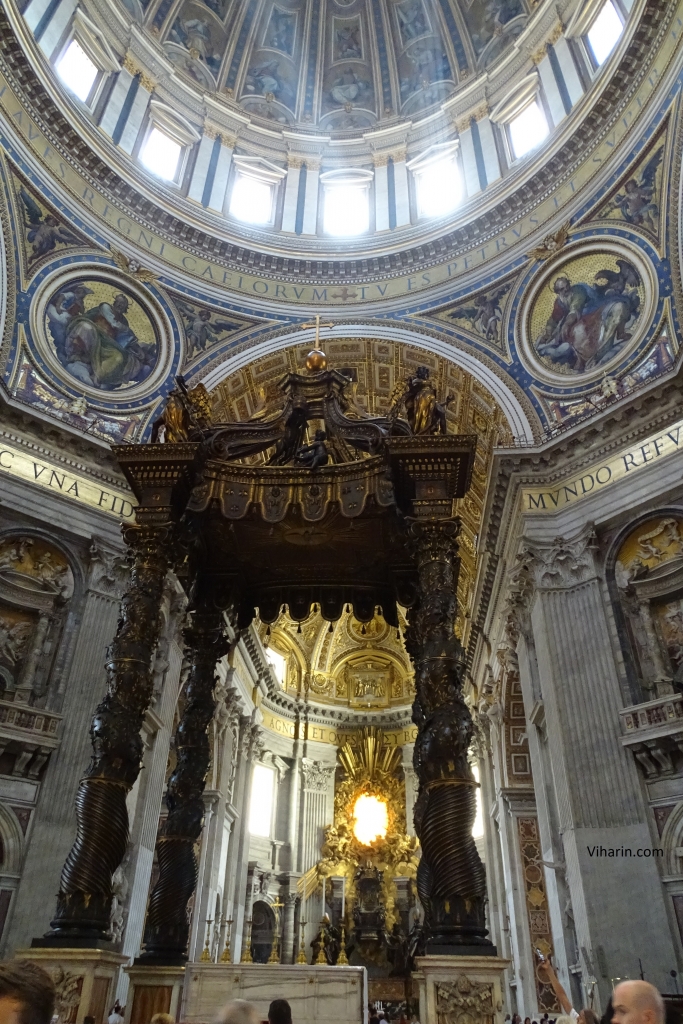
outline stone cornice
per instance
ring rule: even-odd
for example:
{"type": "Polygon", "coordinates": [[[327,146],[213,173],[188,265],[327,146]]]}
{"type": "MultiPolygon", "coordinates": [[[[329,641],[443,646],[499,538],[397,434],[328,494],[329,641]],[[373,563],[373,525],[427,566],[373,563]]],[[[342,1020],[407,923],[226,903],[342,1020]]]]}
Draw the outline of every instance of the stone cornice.
{"type": "Polygon", "coordinates": [[[312,724],[324,726],[337,730],[341,727],[352,729],[370,725],[374,725],[384,729],[404,729],[412,726],[410,706],[400,710],[388,710],[381,712],[369,713],[336,707],[325,708],[321,705],[313,705],[291,697],[283,691],[272,691],[263,701],[263,707],[293,722],[304,720],[312,724]]]}

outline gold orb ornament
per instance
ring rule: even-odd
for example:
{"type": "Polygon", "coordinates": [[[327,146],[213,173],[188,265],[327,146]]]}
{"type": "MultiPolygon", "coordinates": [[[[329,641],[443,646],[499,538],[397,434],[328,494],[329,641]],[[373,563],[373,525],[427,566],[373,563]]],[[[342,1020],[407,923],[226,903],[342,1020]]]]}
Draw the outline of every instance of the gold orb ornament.
{"type": "Polygon", "coordinates": [[[319,349],[314,348],[309,353],[306,360],[306,367],[309,372],[319,372],[325,370],[327,366],[327,358],[325,353],[319,349]]]}

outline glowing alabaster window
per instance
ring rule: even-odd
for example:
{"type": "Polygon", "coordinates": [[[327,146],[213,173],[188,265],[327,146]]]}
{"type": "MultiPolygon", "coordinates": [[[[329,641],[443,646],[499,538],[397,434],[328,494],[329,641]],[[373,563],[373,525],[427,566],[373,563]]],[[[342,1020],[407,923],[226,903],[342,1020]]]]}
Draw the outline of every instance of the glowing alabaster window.
{"type": "Polygon", "coordinates": [[[155,175],[166,180],[175,180],[182,149],[181,145],[176,141],[172,139],[157,127],[153,127],[144,144],[140,156],[142,164],[155,175]]]}
{"type": "MultiPolygon", "coordinates": [[[[481,794],[481,790],[478,785],[475,790],[476,796],[476,814],[472,830],[472,836],[476,839],[484,835],[483,808],[481,794]]],[[[479,769],[477,765],[473,765],[473,772],[476,782],[480,781],[479,769]]]]}
{"type": "Polygon", "coordinates": [[[320,177],[324,190],[323,219],[323,229],[326,234],[337,236],[353,236],[368,232],[370,224],[370,199],[369,192],[372,176],[371,172],[351,172],[341,175],[333,172],[320,177]]]}
{"type": "Polygon", "coordinates": [[[508,124],[510,143],[514,157],[518,159],[524,156],[539,146],[549,134],[548,124],[545,116],[538,101],[534,100],[515,117],[508,124]]]}
{"type": "Polygon", "coordinates": [[[271,648],[267,648],[266,653],[267,659],[279,683],[283,686],[285,686],[287,661],[284,656],[271,648]]]}
{"type": "Polygon", "coordinates": [[[273,184],[240,172],[236,177],[233,185],[229,209],[230,215],[240,221],[253,224],[269,224],[273,218],[273,208],[274,188],[273,184]]]}
{"type": "Polygon", "coordinates": [[[270,838],[274,796],[275,770],[261,764],[256,764],[253,769],[252,786],[249,813],[249,830],[252,835],[270,838]]]}
{"type": "Polygon", "coordinates": [[[623,22],[612,0],[607,0],[587,34],[588,43],[597,66],[602,65],[612,52],[623,31],[623,22]]]}
{"type": "Polygon", "coordinates": [[[73,39],[62,56],[58,61],[56,65],[57,74],[66,87],[79,99],[84,102],[88,99],[99,70],[95,64],[84,51],[76,39],[73,39]]]}
{"type": "Polygon", "coordinates": [[[461,201],[463,192],[461,176],[454,157],[447,157],[434,161],[415,171],[416,188],[418,211],[419,217],[432,217],[443,216],[455,209],[461,201]]]}
{"type": "Polygon", "coordinates": [[[385,837],[388,829],[388,812],[386,802],[377,796],[362,793],[356,800],[353,811],[354,824],[353,831],[356,838],[362,845],[369,846],[377,839],[385,837]]]}

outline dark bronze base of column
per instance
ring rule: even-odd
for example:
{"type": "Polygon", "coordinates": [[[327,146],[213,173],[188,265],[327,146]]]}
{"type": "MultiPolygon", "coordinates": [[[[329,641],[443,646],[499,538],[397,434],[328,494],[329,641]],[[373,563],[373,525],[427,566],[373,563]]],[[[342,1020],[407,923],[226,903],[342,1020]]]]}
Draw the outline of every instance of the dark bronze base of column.
{"type": "Polygon", "coordinates": [[[67,932],[49,932],[45,935],[32,940],[30,948],[88,949],[118,952],[112,943],[96,936],[90,937],[81,934],[82,928],[71,935],[67,932]]]}
{"type": "Polygon", "coordinates": [[[430,933],[426,943],[426,955],[460,955],[497,956],[497,950],[488,938],[485,923],[485,903],[483,898],[471,900],[456,896],[448,899],[431,899],[430,904],[430,933]]]}

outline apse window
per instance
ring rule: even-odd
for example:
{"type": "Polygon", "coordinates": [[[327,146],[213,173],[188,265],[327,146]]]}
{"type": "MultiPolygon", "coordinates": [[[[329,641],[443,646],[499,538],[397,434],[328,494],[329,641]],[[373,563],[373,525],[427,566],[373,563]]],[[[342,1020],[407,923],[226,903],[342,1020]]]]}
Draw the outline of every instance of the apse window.
{"type": "Polygon", "coordinates": [[[378,839],[384,839],[388,830],[388,811],[386,801],[377,796],[369,794],[361,794],[356,801],[353,810],[353,832],[358,842],[365,846],[370,846],[378,839]]]}
{"type": "Polygon", "coordinates": [[[56,65],[56,70],[59,77],[66,87],[79,99],[85,103],[90,95],[99,71],[97,67],[84,51],[76,39],[73,39],[56,65]]]}
{"type": "Polygon", "coordinates": [[[624,25],[619,13],[612,0],[607,0],[587,34],[587,40],[593,57],[597,67],[601,66],[608,58],[622,34],[624,25]]]}
{"type": "Polygon", "coordinates": [[[246,174],[237,174],[233,187],[229,209],[230,215],[240,221],[257,225],[270,224],[273,218],[273,206],[274,188],[272,184],[246,174]]]}
{"type": "Polygon", "coordinates": [[[249,830],[252,835],[269,838],[271,834],[271,829],[274,795],[274,781],[275,773],[273,769],[261,764],[256,764],[253,770],[251,795],[249,813],[249,830]]]}
{"type": "Polygon", "coordinates": [[[140,157],[142,164],[152,173],[165,180],[175,180],[182,149],[181,145],[163,132],[157,127],[153,127],[146,139],[140,157]]]}
{"type": "Polygon", "coordinates": [[[443,216],[451,212],[460,203],[462,195],[462,184],[460,175],[454,160],[450,159],[438,161],[426,167],[416,175],[416,186],[419,217],[432,217],[443,216]]]}
{"type": "Polygon", "coordinates": [[[509,136],[513,155],[517,160],[526,155],[538,147],[549,134],[548,123],[539,103],[535,99],[508,123],[509,136]]]}
{"type": "Polygon", "coordinates": [[[276,678],[280,685],[284,687],[286,681],[287,667],[287,659],[281,654],[269,647],[266,651],[266,656],[276,678]]]}
{"type": "Polygon", "coordinates": [[[328,172],[320,178],[324,190],[323,227],[325,233],[336,236],[352,236],[362,234],[369,230],[370,222],[370,200],[369,191],[372,178],[372,172],[359,171],[357,172],[328,172]]]}

